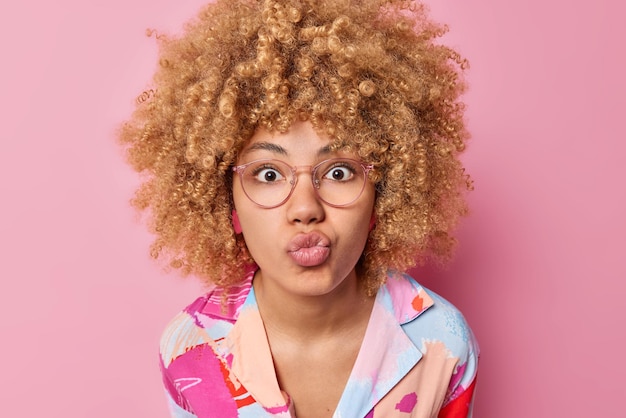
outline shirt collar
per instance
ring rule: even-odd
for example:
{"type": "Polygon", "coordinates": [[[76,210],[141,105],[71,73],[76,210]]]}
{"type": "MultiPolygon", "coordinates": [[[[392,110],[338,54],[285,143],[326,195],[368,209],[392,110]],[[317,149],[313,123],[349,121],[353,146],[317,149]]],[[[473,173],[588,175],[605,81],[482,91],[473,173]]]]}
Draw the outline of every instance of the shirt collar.
{"type": "Polygon", "coordinates": [[[416,318],[433,305],[433,301],[423,288],[408,276],[397,273],[390,273],[385,285],[379,289],[360,351],[337,408],[337,416],[364,416],[422,359],[422,354],[401,327],[416,318]]]}
{"type": "Polygon", "coordinates": [[[411,277],[402,273],[391,271],[388,275],[386,283],[380,289],[377,294],[376,302],[382,304],[388,311],[392,312],[398,323],[402,325],[412,321],[424,312],[434,304],[433,300],[424,289],[411,277]]]}
{"type": "Polygon", "coordinates": [[[251,286],[246,301],[238,312],[238,318],[226,339],[227,350],[233,355],[226,358],[230,363],[231,370],[238,380],[258,402],[278,416],[280,412],[288,414],[288,404],[282,394],[278,383],[266,331],[257,304],[254,290],[251,286]]]}

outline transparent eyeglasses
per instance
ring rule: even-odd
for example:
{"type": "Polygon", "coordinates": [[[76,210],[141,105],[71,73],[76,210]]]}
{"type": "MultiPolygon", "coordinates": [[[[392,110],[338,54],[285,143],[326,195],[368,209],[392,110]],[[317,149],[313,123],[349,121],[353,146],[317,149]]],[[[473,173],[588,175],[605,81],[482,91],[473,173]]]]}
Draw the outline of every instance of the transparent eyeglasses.
{"type": "Polygon", "coordinates": [[[275,159],[260,159],[241,165],[233,167],[232,170],[238,173],[243,191],[248,198],[257,205],[263,208],[274,208],[282,205],[290,198],[297,183],[299,170],[310,170],[311,178],[314,189],[319,199],[328,205],[334,207],[340,207],[347,206],[355,202],[361,195],[365,187],[369,171],[374,167],[349,158],[333,158],[321,162],[314,166],[290,166],[286,162],[275,159]]]}

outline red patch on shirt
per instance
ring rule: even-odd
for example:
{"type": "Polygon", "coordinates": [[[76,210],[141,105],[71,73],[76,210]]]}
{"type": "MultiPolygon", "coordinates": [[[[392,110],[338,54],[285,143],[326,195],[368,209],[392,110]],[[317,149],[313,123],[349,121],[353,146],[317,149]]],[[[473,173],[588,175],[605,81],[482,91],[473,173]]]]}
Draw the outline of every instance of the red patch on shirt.
{"type": "Polygon", "coordinates": [[[418,295],[412,300],[411,304],[413,308],[417,312],[421,312],[423,309],[423,304],[424,302],[422,298],[418,295]]]}

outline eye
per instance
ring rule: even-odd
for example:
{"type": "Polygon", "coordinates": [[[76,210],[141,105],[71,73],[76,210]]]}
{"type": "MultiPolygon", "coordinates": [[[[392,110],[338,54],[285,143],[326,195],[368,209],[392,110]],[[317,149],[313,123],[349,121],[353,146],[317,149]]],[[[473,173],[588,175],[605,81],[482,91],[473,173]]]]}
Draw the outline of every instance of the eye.
{"type": "Polygon", "coordinates": [[[253,177],[258,181],[264,183],[269,183],[279,181],[284,179],[284,177],[281,173],[277,168],[270,165],[264,165],[255,168],[252,173],[253,177]]]}
{"type": "Polygon", "coordinates": [[[355,174],[355,169],[348,163],[344,162],[340,162],[332,166],[324,175],[324,179],[342,182],[350,180],[355,174]]]}

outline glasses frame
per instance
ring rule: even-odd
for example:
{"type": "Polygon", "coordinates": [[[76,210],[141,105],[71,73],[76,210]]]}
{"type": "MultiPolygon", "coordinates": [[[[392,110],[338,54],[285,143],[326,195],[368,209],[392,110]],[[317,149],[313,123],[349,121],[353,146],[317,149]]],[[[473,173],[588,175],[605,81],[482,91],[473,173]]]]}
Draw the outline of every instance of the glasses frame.
{"type": "Polygon", "coordinates": [[[251,202],[260,207],[266,209],[272,209],[283,205],[289,200],[293,193],[298,182],[297,170],[307,169],[311,176],[311,182],[317,198],[329,206],[338,208],[348,206],[352,204],[360,198],[364,190],[368,180],[368,174],[373,169],[373,165],[364,163],[355,159],[338,157],[324,160],[313,166],[312,165],[292,166],[282,160],[273,158],[259,159],[241,165],[233,166],[231,170],[239,174],[240,184],[243,191],[246,196],[251,202]],[[291,188],[287,196],[280,202],[274,205],[264,205],[260,204],[251,198],[244,185],[243,173],[248,166],[258,163],[276,161],[281,163],[288,167],[291,171],[292,180],[290,182],[291,188]],[[347,203],[338,205],[328,202],[319,195],[320,182],[316,180],[316,174],[318,169],[324,164],[335,161],[349,161],[362,167],[364,175],[364,181],[358,194],[354,199],[347,203]]]}

